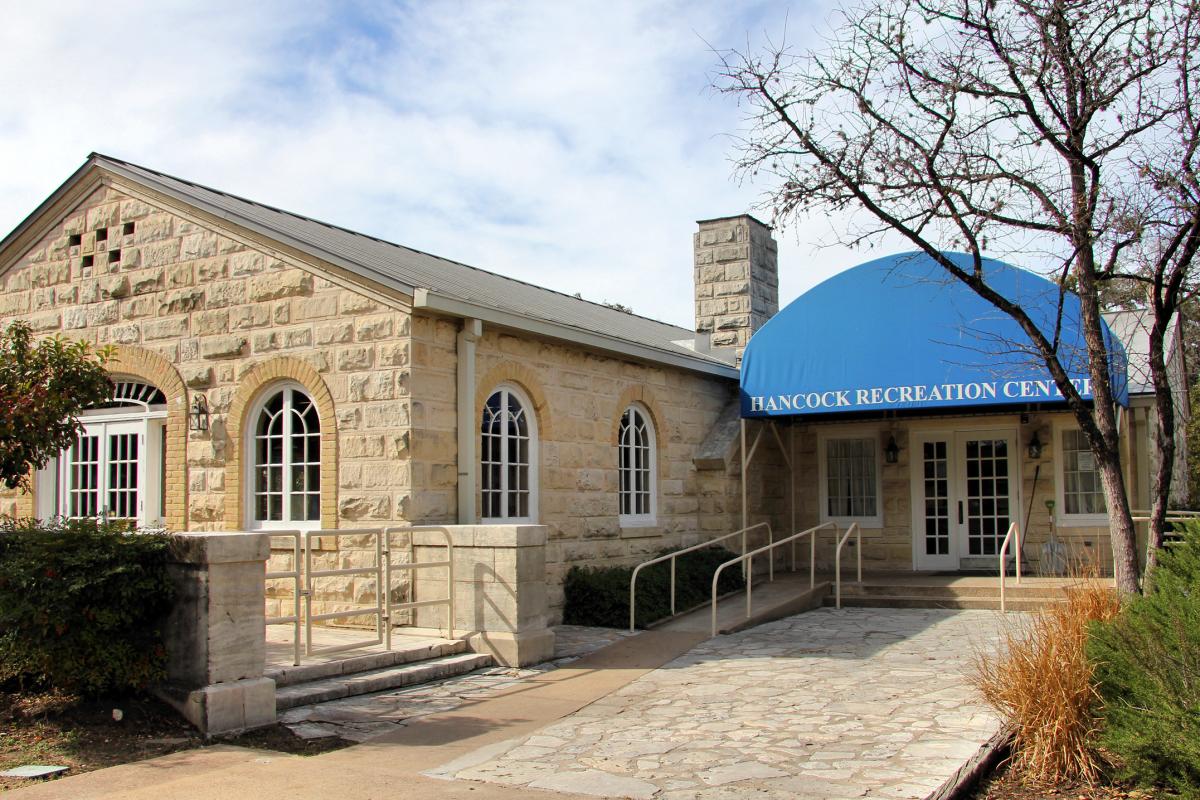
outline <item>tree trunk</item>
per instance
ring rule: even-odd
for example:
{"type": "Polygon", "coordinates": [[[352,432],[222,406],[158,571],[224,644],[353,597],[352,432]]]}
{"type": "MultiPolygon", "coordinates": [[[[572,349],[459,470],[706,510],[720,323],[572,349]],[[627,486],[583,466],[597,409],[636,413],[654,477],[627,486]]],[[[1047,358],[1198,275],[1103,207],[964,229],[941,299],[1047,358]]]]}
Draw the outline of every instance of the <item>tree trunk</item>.
{"type": "MultiPolygon", "coordinates": [[[[1090,426],[1086,411],[1080,407],[1073,408],[1082,429],[1087,433],[1092,450],[1098,461],[1107,505],[1117,591],[1126,594],[1139,593],[1136,535],[1121,465],[1115,398],[1109,372],[1109,352],[1103,335],[1104,329],[1095,282],[1095,265],[1091,246],[1080,249],[1075,266],[1075,274],[1079,283],[1080,309],[1082,328],[1087,346],[1093,393],[1093,407],[1090,426]]],[[[1079,241],[1091,241],[1080,235],[1079,241]]]]}
{"type": "Polygon", "coordinates": [[[1107,500],[1109,504],[1110,533],[1113,555],[1116,584],[1118,591],[1124,594],[1136,594],[1139,590],[1136,539],[1136,535],[1126,494],[1119,459],[1113,452],[1099,453],[1100,459],[1098,465],[1107,500]]]}
{"type": "Polygon", "coordinates": [[[1170,496],[1170,489],[1173,476],[1176,447],[1175,438],[1174,400],[1165,363],[1164,346],[1166,323],[1156,318],[1154,327],[1149,336],[1149,360],[1155,395],[1155,442],[1159,457],[1154,472],[1151,490],[1151,505],[1146,557],[1143,584],[1147,586],[1151,573],[1157,562],[1158,551],[1162,545],[1170,496]]]}

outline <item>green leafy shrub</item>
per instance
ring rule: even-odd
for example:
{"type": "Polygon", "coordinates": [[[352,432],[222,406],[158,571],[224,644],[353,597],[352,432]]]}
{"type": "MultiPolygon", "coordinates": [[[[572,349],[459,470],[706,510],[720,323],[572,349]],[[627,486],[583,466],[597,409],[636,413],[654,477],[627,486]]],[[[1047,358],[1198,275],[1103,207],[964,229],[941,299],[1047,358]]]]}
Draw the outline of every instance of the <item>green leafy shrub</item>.
{"type": "Polygon", "coordinates": [[[85,520],[58,520],[50,522],[10,521],[0,526],[0,682],[94,695],[142,687],[165,676],[166,653],[163,645],[162,626],[173,594],[167,572],[168,536],[160,533],[131,533],[126,525],[85,520]]]}
{"type": "Polygon", "coordinates": [[[1163,551],[1148,594],[1131,600],[1119,616],[1107,623],[1095,625],[1090,633],[1088,655],[1095,662],[1098,687],[1104,702],[1102,744],[1118,757],[1124,776],[1146,785],[1170,786],[1186,798],[1200,798],[1200,524],[1188,523],[1181,539],[1163,551]]]}
{"type": "MultiPolygon", "coordinates": [[[[612,566],[608,567],[571,567],[564,584],[564,622],[568,624],[623,628],[629,625],[629,589],[633,566],[612,566]]],[[[733,552],[715,547],[692,552],[676,558],[676,609],[682,611],[709,600],[713,573],[719,565],[735,557],[733,552]]],[[[645,627],[670,615],[670,563],[663,562],[644,569],[639,573],[637,589],[637,625],[645,627]]],[[[719,585],[720,595],[745,587],[740,567],[732,566],[722,572],[719,585]]]]}

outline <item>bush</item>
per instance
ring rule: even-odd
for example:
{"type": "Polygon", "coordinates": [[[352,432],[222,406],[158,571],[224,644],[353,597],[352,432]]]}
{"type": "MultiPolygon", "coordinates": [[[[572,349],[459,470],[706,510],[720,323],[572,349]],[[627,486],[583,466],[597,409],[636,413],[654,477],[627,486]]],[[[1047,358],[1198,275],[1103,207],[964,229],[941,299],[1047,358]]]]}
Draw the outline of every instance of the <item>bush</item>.
{"type": "Polygon", "coordinates": [[[138,688],[165,677],[166,656],[161,629],[173,595],[167,573],[168,537],[160,533],[131,533],[125,525],[84,520],[59,520],[51,522],[9,521],[0,526],[0,682],[92,695],[138,688]]]}
{"type": "Polygon", "coordinates": [[[1033,784],[1066,780],[1093,782],[1101,776],[1103,763],[1095,749],[1099,701],[1094,683],[1093,668],[1086,651],[1089,623],[1113,618],[1119,610],[1119,598],[1112,588],[1098,582],[1082,580],[1067,589],[1065,602],[1044,607],[1029,618],[1028,624],[1008,628],[999,654],[977,654],[972,681],[985,699],[1014,730],[1013,767],[1025,782],[1033,784]]]}
{"type": "Polygon", "coordinates": [[[1102,743],[1118,757],[1124,776],[1146,785],[1170,786],[1186,798],[1200,798],[1200,523],[1187,523],[1181,540],[1163,550],[1148,594],[1132,599],[1119,617],[1093,628],[1088,653],[1095,662],[1099,690],[1104,702],[1102,743]]]}
{"type": "MultiPolygon", "coordinates": [[[[564,623],[568,624],[623,628],[629,625],[629,590],[633,567],[627,566],[605,567],[571,567],[564,584],[564,623]]],[[[723,548],[715,547],[692,552],[676,558],[676,610],[682,611],[710,600],[712,576],[718,566],[737,555],[723,548]]],[[[670,563],[663,562],[641,570],[639,574],[637,588],[637,625],[643,628],[670,615],[670,563]]],[[[720,594],[738,590],[744,587],[741,569],[735,566],[722,571],[719,587],[720,594]]],[[[660,555],[672,552],[664,549],[660,555]]]]}

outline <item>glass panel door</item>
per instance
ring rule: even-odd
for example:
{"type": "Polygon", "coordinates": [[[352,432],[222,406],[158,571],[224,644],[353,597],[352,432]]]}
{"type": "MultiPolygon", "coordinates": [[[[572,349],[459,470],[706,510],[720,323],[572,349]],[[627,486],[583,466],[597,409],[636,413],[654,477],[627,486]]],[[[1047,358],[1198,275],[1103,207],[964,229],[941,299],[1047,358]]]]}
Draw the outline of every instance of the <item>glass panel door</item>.
{"type": "Polygon", "coordinates": [[[951,433],[937,434],[916,434],[912,437],[914,458],[912,470],[913,536],[914,568],[922,571],[953,570],[958,568],[957,531],[953,514],[956,488],[954,465],[954,438],[951,433]]]}
{"type": "Polygon", "coordinates": [[[998,555],[1009,526],[1012,500],[1011,470],[1014,451],[1011,436],[970,434],[961,436],[961,452],[963,461],[962,496],[963,509],[960,516],[964,531],[962,556],[967,557],[981,557],[998,555]]]}
{"type": "Polygon", "coordinates": [[[89,423],[63,458],[62,486],[65,515],[74,518],[96,517],[107,514],[110,519],[127,519],[138,521],[141,517],[143,454],[145,424],[138,422],[89,423]]]}

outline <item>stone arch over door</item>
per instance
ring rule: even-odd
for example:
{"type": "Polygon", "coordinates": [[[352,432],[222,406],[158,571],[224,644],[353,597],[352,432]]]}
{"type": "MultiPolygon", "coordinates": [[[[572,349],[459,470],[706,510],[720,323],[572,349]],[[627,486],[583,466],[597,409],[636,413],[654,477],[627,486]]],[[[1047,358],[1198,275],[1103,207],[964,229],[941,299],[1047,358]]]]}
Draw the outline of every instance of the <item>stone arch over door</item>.
{"type": "Polygon", "coordinates": [[[135,346],[116,346],[114,355],[105,366],[109,373],[127,375],[141,379],[159,389],[167,400],[166,439],[164,466],[164,478],[167,489],[164,498],[165,522],[168,529],[178,531],[188,530],[188,505],[186,465],[186,456],[188,429],[188,400],[186,388],[174,365],[156,352],[135,346]]]}
{"type": "Polygon", "coordinates": [[[230,407],[226,423],[227,431],[225,490],[226,525],[233,529],[243,528],[245,521],[244,458],[243,432],[250,423],[245,416],[259,396],[274,384],[289,381],[299,383],[316,404],[320,421],[321,484],[320,519],[322,528],[329,529],[337,528],[338,450],[336,420],[332,396],[325,382],[312,366],[296,358],[279,357],[255,365],[241,379],[230,407]]]}

